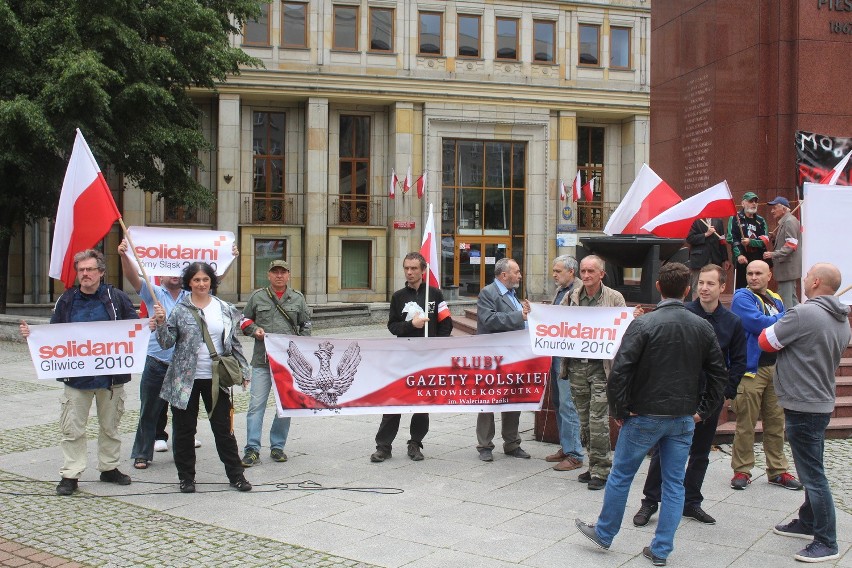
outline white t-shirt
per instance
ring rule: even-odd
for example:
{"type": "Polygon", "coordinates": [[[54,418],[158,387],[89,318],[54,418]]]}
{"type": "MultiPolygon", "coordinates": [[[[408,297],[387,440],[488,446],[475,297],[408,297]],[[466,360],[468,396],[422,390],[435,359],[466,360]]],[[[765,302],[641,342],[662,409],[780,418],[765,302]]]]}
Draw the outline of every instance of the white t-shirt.
{"type": "MultiPolygon", "coordinates": [[[[205,322],[214,347],[218,354],[222,354],[224,350],[223,337],[224,327],[224,323],[221,304],[214,299],[203,310],[199,310],[199,314],[205,322]]],[[[205,341],[201,341],[197,354],[196,379],[212,379],[212,361],[209,350],[205,341]]]]}

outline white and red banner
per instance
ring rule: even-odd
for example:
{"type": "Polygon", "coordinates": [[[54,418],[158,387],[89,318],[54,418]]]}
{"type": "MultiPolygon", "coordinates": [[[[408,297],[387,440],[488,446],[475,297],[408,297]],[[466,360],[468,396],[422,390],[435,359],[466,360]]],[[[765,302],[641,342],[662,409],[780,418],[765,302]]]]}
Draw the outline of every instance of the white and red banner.
{"type": "Polygon", "coordinates": [[[594,197],[594,192],[595,178],[591,176],[587,181],[582,187],[583,196],[586,201],[593,201],[594,197]]]}
{"type": "MultiPolygon", "coordinates": [[[[205,262],[212,266],[218,276],[223,275],[234,259],[233,248],[235,237],[232,232],[220,231],[131,226],[128,232],[141,263],[149,274],[160,276],[180,276],[184,268],[193,262],[205,262]]],[[[132,251],[128,250],[126,254],[135,263],[135,258],[132,251]]]]}
{"type": "Polygon", "coordinates": [[[530,349],[527,330],[465,337],[431,338],[333,339],[305,336],[265,335],[265,344],[274,381],[278,416],[327,416],[341,414],[369,414],[427,412],[483,412],[540,409],[551,362],[550,357],[534,355],[530,349]]]}
{"type": "Polygon", "coordinates": [[[730,189],[725,180],[675,205],[657,216],[642,226],[642,229],[650,232],[660,237],[685,239],[695,221],[700,218],[725,218],[736,214],[736,207],[733,200],[730,189]]]}
{"type": "Polygon", "coordinates": [[[77,129],[74,145],[64,179],[59,200],[50,259],[49,276],[62,281],[66,288],[73,287],[76,277],[76,272],[73,260],[75,254],[95,246],[109,231],[115,221],[121,217],[106,181],[80,130],[77,129]]]}
{"type": "Polygon", "coordinates": [[[107,375],[133,373],[141,373],[144,369],[150,333],[147,320],[134,319],[111,321],[57,324],[30,326],[30,334],[27,341],[38,379],[53,379],[67,377],[107,375]]]}
{"type": "Polygon", "coordinates": [[[411,189],[412,185],[412,181],[411,166],[409,165],[406,175],[403,182],[403,194],[405,194],[411,189]]]}
{"type": "Polygon", "coordinates": [[[681,199],[674,190],[655,173],[647,164],[643,164],[636,178],[618,207],[612,214],[604,229],[604,233],[609,235],[622,234],[647,234],[648,231],[641,229],[643,225],[667,209],[678,203],[681,199]]]}
{"type": "Polygon", "coordinates": [[[558,186],[559,198],[560,201],[565,201],[567,197],[564,181],[560,178],[558,186]]]}
{"type": "Polygon", "coordinates": [[[426,177],[427,174],[425,170],[421,176],[417,179],[415,183],[417,195],[418,199],[422,199],[425,193],[426,187],[426,182],[427,178],[426,177]]]}
{"type": "Polygon", "coordinates": [[[398,183],[398,178],[393,169],[391,175],[389,185],[390,185],[389,190],[389,195],[390,199],[394,199],[395,195],[396,187],[398,183]]]}
{"type": "Polygon", "coordinates": [[[578,202],[582,199],[581,184],[581,173],[578,171],[576,175],[572,184],[572,196],[574,201],[578,202]]]}
{"type": "Polygon", "coordinates": [[[440,289],[440,258],[437,252],[437,238],[435,232],[433,206],[430,202],[429,213],[425,227],[421,246],[420,253],[426,260],[428,267],[428,285],[440,289]]]}
{"type": "Polygon", "coordinates": [[[852,150],[850,150],[843,159],[839,161],[837,165],[820,180],[820,184],[831,185],[835,185],[849,162],[852,155],[852,150]]]}
{"type": "Polygon", "coordinates": [[[620,307],[612,308],[531,304],[531,310],[528,316],[530,346],[533,352],[538,355],[580,358],[585,359],[612,359],[620,346],[624,334],[633,317],[633,308],[620,307]]]}

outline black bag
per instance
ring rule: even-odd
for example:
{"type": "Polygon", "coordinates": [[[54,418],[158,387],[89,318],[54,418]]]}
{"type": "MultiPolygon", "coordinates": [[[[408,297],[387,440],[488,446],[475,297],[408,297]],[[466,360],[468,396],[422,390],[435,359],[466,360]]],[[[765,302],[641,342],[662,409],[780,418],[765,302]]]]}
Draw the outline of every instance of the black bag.
{"type": "Polygon", "coordinates": [[[205,343],[206,344],[211,358],[213,362],[212,367],[213,393],[217,393],[220,388],[229,388],[242,384],[244,380],[241,367],[239,362],[234,355],[219,355],[216,351],[204,320],[193,310],[192,312],[202,331],[205,343]]]}

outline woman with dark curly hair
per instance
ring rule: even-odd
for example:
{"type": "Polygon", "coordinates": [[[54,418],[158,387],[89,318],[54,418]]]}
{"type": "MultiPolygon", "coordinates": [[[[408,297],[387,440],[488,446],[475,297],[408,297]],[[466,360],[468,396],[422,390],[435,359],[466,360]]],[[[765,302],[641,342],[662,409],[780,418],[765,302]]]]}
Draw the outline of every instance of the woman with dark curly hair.
{"type": "Polygon", "coordinates": [[[216,351],[220,355],[234,355],[241,364],[243,377],[248,381],[248,366],[236,335],[239,331],[240,312],[232,305],[215,297],[217,278],[212,266],[202,262],[194,262],[187,266],[182,275],[183,288],[191,292],[174,307],[166,321],[164,308],[155,305],[155,315],[157,339],[163,348],[175,347],[173,359],[165,376],[160,396],[171,405],[173,416],[173,452],[180,482],[180,492],[195,493],[195,466],[196,460],[194,443],[200,398],[204,402],[220,459],[223,463],[231,486],[240,491],[250,491],[252,486],[245,478],[231,421],[232,402],[230,392],[222,387],[214,394],[212,376],[213,362],[199,322],[204,322],[216,351]]]}

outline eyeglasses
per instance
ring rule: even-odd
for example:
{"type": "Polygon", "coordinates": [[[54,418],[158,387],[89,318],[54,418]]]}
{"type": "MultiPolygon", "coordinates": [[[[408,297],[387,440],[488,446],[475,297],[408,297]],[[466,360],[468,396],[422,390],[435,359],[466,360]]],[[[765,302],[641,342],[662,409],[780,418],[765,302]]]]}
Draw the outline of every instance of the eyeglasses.
{"type": "Polygon", "coordinates": [[[83,267],[77,269],[77,272],[81,273],[85,273],[100,272],[100,269],[96,267],[83,267]]]}

